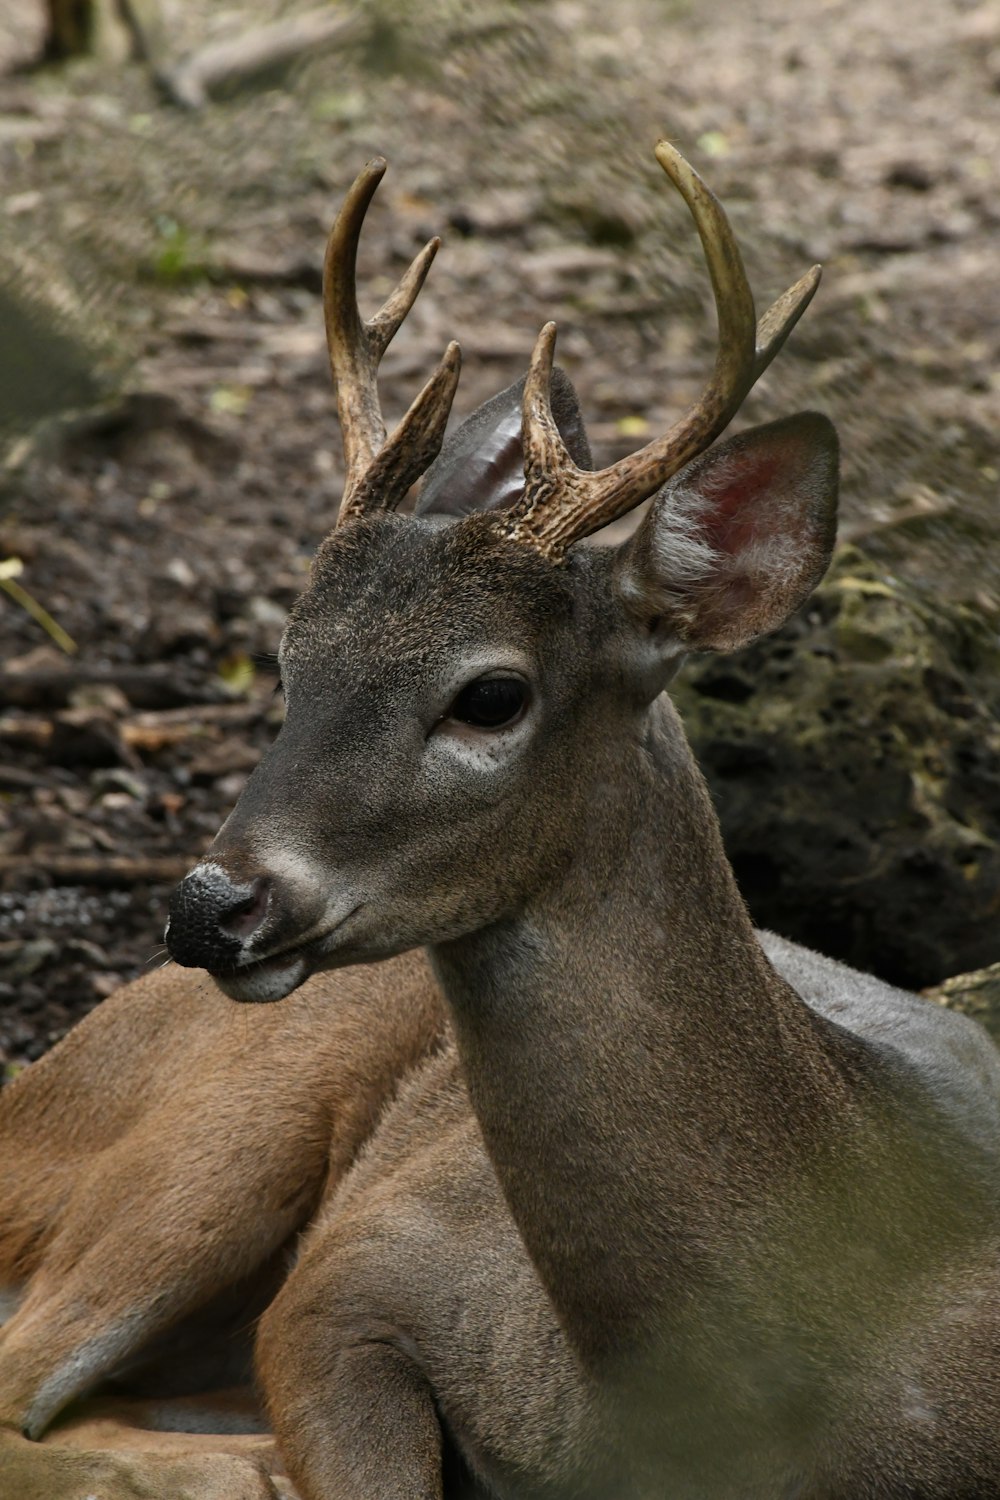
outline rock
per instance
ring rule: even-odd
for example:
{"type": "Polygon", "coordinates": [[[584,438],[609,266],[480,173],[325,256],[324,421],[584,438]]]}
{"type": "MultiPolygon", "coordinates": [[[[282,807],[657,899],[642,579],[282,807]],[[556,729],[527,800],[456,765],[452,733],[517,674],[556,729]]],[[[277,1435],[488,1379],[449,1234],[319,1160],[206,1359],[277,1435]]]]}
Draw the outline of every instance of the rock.
{"type": "Polygon", "coordinates": [[[56,764],[67,766],[102,766],[123,765],[136,768],[136,756],[122,740],[118,723],[113,713],[101,708],[88,707],[66,709],[53,717],[53,732],[48,748],[49,758],[56,764]]]}
{"type": "Polygon", "coordinates": [[[59,949],[54,941],[42,938],[25,941],[13,940],[0,942],[0,974],[5,982],[13,983],[28,977],[47,964],[58,955],[59,949]]]}
{"type": "Polygon", "coordinates": [[[732,658],[696,660],[676,687],[675,696],[716,801],[729,853],[756,922],[908,987],[918,988],[996,960],[1000,943],[997,927],[1000,892],[1000,642],[983,614],[943,602],[884,572],[855,547],[841,548],[827,579],[802,611],[782,631],[732,658]]]}
{"type": "Polygon", "coordinates": [[[927,998],[968,1015],[985,1026],[996,1041],[1000,1044],[1000,962],[980,970],[955,976],[924,992],[927,998]]]}
{"type": "Polygon", "coordinates": [[[887,172],[885,178],[886,185],[890,187],[905,188],[915,192],[927,192],[934,186],[935,175],[932,169],[924,163],[914,159],[905,158],[894,162],[887,172]]]}

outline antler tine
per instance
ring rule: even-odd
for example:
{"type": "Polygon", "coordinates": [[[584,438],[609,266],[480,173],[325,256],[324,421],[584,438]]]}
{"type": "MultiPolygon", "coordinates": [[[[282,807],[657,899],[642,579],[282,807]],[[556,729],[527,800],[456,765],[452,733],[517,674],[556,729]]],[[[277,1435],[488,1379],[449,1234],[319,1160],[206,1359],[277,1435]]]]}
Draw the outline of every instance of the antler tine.
{"type": "Polygon", "coordinates": [[[533,350],[522,398],[522,445],[524,456],[525,498],[506,515],[517,522],[513,532],[521,540],[531,536],[535,514],[547,514],[550,506],[557,504],[560,485],[574,490],[594,476],[577,468],[566,449],[551,409],[551,378],[557,332],[556,323],[548,322],[539,332],[533,350]]]}
{"type": "Polygon", "coordinates": [[[526,483],[524,499],[507,513],[502,523],[506,535],[529,542],[556,559],[574,542],[622,516],[658,490],[684,464],[708,447],[727,425],[758,378],[781,347],[816,290],[821,268],[815,267],[783,294],[756,325],[753,298],[734,234],[720,203],[685,159],[667,142],[657,145],[656,158],[684,198],[692,214],[703,245],[717,308],[719,344],[713,373],[700,399],[664,436],[602,472],[580,471],[570,458],[552,416],[549,392],[555,328],[547,324],[538,337],[524,392],[522,426],[526,483]]]}
{"type": "Polygon", "coordinates": [[[411,485],[426,471],[439,451],[460,377],[461,353],[459,344],[452,340],[435,372],[422,389],[395,430],[372,460],[352,494],[350,514],[357,516],[378,509],[394,510],[406,494],[411,485]]]}
{"type": "Polygon", "coordinates": [[[328,239],[323,272],[323,304],[330,364],[335,386],[345,454],[346,476],[339,521],[377,509],[394,507],[440,448],[458,380],[460,357],[457,344],[450,344],[443,359],[388,442],[377,390],[378,369],[382,356],[416,300],[441,242],[436,236],[418,254],[384,305],[371,319],[363,322],[358,307],[356,285],[357,250],[367,210],[386,169],[386,160],[378,156],[366,164],[348,192],[328,239]]]}
{"type": "Polygon", "coordinates": [[[753,383],[757,380],[783,346],[789,335],[810,303],[820,283],[822,272],[820,265],[814,265],[805,275],[777,299],[759,321],[756,332],[756,353],[753,383]]]}

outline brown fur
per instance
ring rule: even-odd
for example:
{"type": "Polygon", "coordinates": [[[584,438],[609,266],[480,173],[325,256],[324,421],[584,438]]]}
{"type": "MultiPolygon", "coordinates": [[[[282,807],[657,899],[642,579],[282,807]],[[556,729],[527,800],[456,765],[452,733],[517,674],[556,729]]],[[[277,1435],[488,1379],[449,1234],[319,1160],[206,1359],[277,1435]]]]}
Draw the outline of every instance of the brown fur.
{"type": "MultiPolygon", "coordinates": [[[[266,914],[238,939],[251,962],[219,971],[226,989],[288,990],[281,957],[304,931],[309,966],[328,968],[275,1009],[230,1010],[204,979],[169,970],[114,1000],[4,1097],[8,1276],[27,1277],[27,1297],[0,1341],[0,1453],[24,1500],[77,1500],[96,1463],[107,1499],[271,1495],[262,1459],[161,1455],[82,1457],[20,1439],[122,1359],[87,1338],[127,1327],[131,1351],[186,1319],[216,1334],[272,1297],[257,1337],[259,1377],[284,1461],[303,1500],[450,1494],[672,1496],[680,1500],[985,1499],[1000,1492],[996,1054],[968,1023],[752,932],[723,853],[713,811],[661,682],[677,661],[669,621],[644,619],[623,579],[657,556],[642,540],[616,558],[581,552],[560,569],[496,536],[477,516],[452,524],[385,517],[361,521],[327,543],[283,644],[289,718],[186,895],[174,908],[171,942],[231,947],[225,895],[268,873],[266,914]],[[514,652],[533,689],[527,717],[483,742],[441,714],[465,676],[514,652]],[[423,942],[455,1022],[458,1050],[445,1038],[440,995],[424,957],[392,955],[423,942]],[[277,1257],[314,1215],[287,1276],[277,1257]],[[322,913],[350,893],[329,933],[322,913]]],[[[763,623],[796,601],[788,582],[763,623]]]]}
{"type": "MultiPolygon", "coordinates": [[[[981,1497],[1000,1493],[997,1176],[1000,1063],[983,1035],[909,997],[794,949],[770,962],[739,899],[706,791],[668,700],[656,692],[677,661],[670,620],[636,618],[637,588],[622,600],[621,575],[654,553],[576,554],[562,570],[495,537],[481,516],[446,526],[384,516],[335,534],[319,555],[311,590],[294,612],[283,644],[287,724],[207,858],[224,897],[226,869],[268,871],[268,910],[219,979],[237,998],[280,998],[296,932],[308,933],[306,964],[337,967],[424,942],[449,1006],[477,1129],[447,1054],[404,1089],[320,1219],[260,1329],[260,1373],[288,1469],[307,1500],[441,1493],[453,1453],[479,1489],[504,1496],[669,1494],[699,1500],[757,1497],[981,1497]],[[533,687],[529,716],[481,744],[440,716],[460,682],[515,650],[533,687]]],[[[791,607],[816,568],[807,546],[798,580],[727,606],[766,628],[791,607]]],[[[687,621],[720,603],[691,589],[684,601],[687,621]]],[[[197,941],[212,944],[211,911],[200,916],[197,941]]]]}
{"type": "MultiPolygon", "coordinates": [[[[302,1500],[437,1500],[442,1495],[710,1500],[996,1500],[1000,1482],[1000,1057],[971,1024],[752,929],[724,855],[712,807],[664,689],[689,644],[726,649],[776,625],[804,598],[828,557],[836,492],[836,439],[825,418],[802,414],[714,449],[657,495],[637,536],[614,556],[579,548],[558,561],[464,502],[439,507],[464,519],[364,517],[328,538],[282,642],[288,719],[211,850],[174,893],[167,944],[180,963],[208,967],[235,1000],[284,1002],[270,1021],[222,1011],[202,979],[163,978],[109,1006],[11,1093],[0,1112],[10,1169],[0,1267],[27,1292],[0,1342],[0,1483],[20,1500],[253,1499],[276,1494],[263,1459],[67,1454],[26,1445],[66,1401],[185,1317],[215,1335],[271,1298],[260,1324],[257,1369],[284,1458],[302,1500]],[[461,707],[469,685],[499,673],[523,685],[522,711],[494,729],[477,728],[461,707]],[[279,1257],[313,1215],[287,1277],[279,1257]]],[[[504,400],[474,421],[507,494],[511,424],[504,400]]],[[[462,485],[461,441],[447,448],[430,493],[462,485]]]]}
{"type": "MultiPolygon", "coordinates": [[[[222,1458],[227,1451],[270,1450],[259,1438],[154,1438],[132,1424],[148,1418],[96,1408],[90,1426],[58,1424],[43,1447],[19,1436],[29,1425],[36,1436],[65,1401],[96,1387],[121,1368],[126,1389],[162,1394],[247,1377],[251,1321],[287,1273],[289,1248],[326,1194],[344,1177],[402,1077],[442,1044],[443,1010],[423,959],[414,954],[382,970],[316,977],[281,1011],[239,1012],[202,976],[167,967],[117,992],[53,1051],[0,1094],[0,1286],[20,1293],[19,1309],[0,1331],[0,1497],[4,1500],[79,1500],[92,1491],[109,1500],[141,1495],[163,1500],[236,1500],[273,1494],[260,1463],[222,1458]],[[39,1409],[40,1392],[77,1361],[58,1398],[39,1409]],[[88,1456],[81,1447],[127,1450],[88,1456]],[[137,1459],[133,1449],[157,1448],[137,1459]]],[[[206,1417],[210,1433],[220,1417],[214,1399],[206,1417]]]]}

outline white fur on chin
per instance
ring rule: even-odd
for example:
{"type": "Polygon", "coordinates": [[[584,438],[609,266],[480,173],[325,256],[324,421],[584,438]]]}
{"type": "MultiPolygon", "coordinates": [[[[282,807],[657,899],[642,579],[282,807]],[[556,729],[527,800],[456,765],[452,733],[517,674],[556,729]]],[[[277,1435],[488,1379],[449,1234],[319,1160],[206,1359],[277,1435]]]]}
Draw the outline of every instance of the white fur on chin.
{"type": "Polygon", "coordinates": [[[308,967],[305,959],[300,956],[292,959],[286,964],[272,966],[267,961],[232,973],[212,976],[223,993],[232,1000],[244,1003],[269,1003],[281,1000],[291,993],[308,976],[308,967]]]}

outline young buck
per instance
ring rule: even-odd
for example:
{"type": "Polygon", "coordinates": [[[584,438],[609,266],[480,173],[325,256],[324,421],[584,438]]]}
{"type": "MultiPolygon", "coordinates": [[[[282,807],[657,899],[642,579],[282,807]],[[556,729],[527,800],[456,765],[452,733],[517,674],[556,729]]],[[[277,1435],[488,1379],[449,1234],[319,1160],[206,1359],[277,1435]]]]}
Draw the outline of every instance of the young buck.
{"type": "MultiPolygon", "coordinates": [[[[331,241],[325,302],[350,470],[341,527],[325,546],[285,644],[289,723],[215,848],[177,893],[170,929],[178,958],[205,962],[237,998],[279,999],[308,973],[428,945],[376,966],[315,973],[279,1010],[230,1011],[207,979],[171,968],[122,991],[0,1097],[0,1285],[17,1309],[0,1336],[0,1500],[261,1500],[290,1492],[259,1438],[140,1433],[122,1421],[43,1432],[65,1405],[116,1371],[120,1389],[196,1390],[243,1373],[232,1337],[275,1292],[259,1337],[260,1377],[289,1469],[305,1499],[455,1493],[723,1496],[996,1496],[998,1482],[995,1203],[998,1081],[995,1057],[975,1027],[770,937],[758,944],[733,887],[704,791],[662,689],[686,646],[731,646],[782,619],[824,566],[836,465],[831,429],[816,416],[773,425],[697,461],[658,495],[642,530],[614,556],[572,542],[651,492],[723,426],[813,290],[814,276],[779,302],[754,337],[752,305],[724,216],[688,167],[664,146],[657,153],[696,213],[717,292],[723,347],[707,397],[662,445],[594,476],[574,396],[557,371],[546,408],[547,333],[525,392],[525,486],[519,389],[494,399],[454,435],[426,478],[415,521],[385,514],[435,454],[458,372],[454,347],[397,434],[386,443],[374,391],[378,359],[421,285],[431,247],[374,323],[360,324],[352,284],[362,218],[383,169],[373,164],[354,187],[331,241]],[[436,975],[454,1012],[474,1109],[444,1024],[436,975]],[[287,1252],[312,1217],[291,1275],[287,1252]]],[[[151,1418],[222,1429],[218,1406],[151,1418]]]]}
{"type": "Polygon", "coordinates": [[[757,321],[739,254],[721,207],[673,148],[655,153],[696,220],[716,294],[721,346],[707,391],[664,438],[608,469],[593,473],[572,388],[552,371],[554,327],[542,330],[526,382],[480,409],[437,453],[459,372],[454,344],[396,431],[386,438],[376,395],[377,362],[417,294],[436,246],[430,245],[374,320],[360,321],[353,282],[361,223],[385,164],[371,163],[352,188],[329,243],[324,304],[348,465],[344,504],[281,642],[287,719],[212,847],[173,895],[167,943],[179,964],[206,967],[236,1001],[279,1001],[315,972],[386,960],[367,981],[373,1007],[399,987],[401,953],[422,946],[451,1014],[458,1046],[415,1071],[326,1205],[259,1331],[260,1374],[288,1469],[307,1500],[433,1496],[454,1485],[500,1496],[670,1496],[672,1500],[996,1499],[1000,1483],[1000,1058],[975,1025],[751,927],[723,852],[715,815],[665,689],[688,650],[733,650],[783,622],[821,576],[833,544],[837,442],[826,418],[803,412],[711,447],[811,299],[819,272],[808,274],[757,321]],[[582,545],[585,537],[653,497],[636,534],[616,549],[582,545]],[[430,463],[414,516],[393,512],[430,463]]]}

